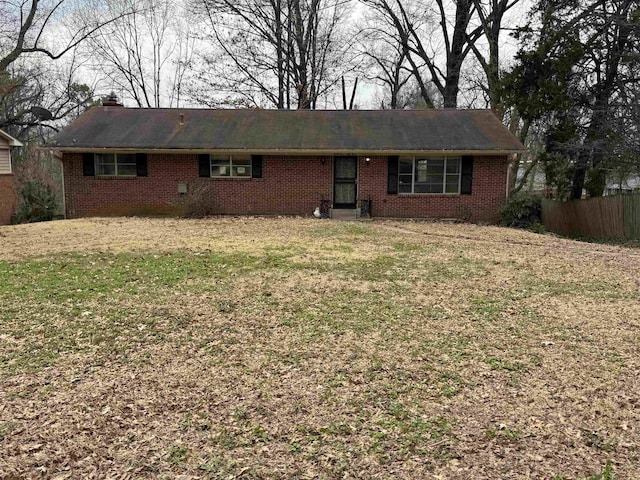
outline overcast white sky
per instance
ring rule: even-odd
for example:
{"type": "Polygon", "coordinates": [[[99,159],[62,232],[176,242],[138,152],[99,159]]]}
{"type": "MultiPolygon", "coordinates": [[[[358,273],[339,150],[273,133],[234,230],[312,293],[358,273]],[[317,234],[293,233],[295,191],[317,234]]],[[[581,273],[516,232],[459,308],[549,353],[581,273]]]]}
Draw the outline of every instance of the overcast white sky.
{"type": "MultiPolygon", "coordinates": [[[[95,89],[96,96],[102,97],[113,91],[120,96],[126,106],[136,106],[134,100],[128,96],[124,90],[118,88],[116,83],[111,80],[101,72],[93,70],[90,66],[100,60],[96,58],[86,58],[84,67],[79,70],[78,80],[88,84],[95,89]]],[[[358,74],[359,80],[356,98],[356,103],[359,108],[378,108],[380,99],[382,95],[379,87],[363,78],[362,74],[358,74]]],[[[534,0],[521,0],[519,4],[508,13],[503,23],[506,27],[511,27],[524,24],[527,20],[527,14],[534,0]]],[[[511,37],[507,28],[501,35],[501,65],[504,69],[509,66],[518,47],[516,41],[511,37]]],[[[335,92],[324,99],[319,103],[319,108],[342,108],[342,98],[340,89],[336,88],[335,92]]],[[[364,6],[358,2],[354,1],[352,14],[345,21],[352,22],[355,27],[362,21],[364,6]]],[[[348,96],[357,74],[346,74],[348,96]]],[[[466,63],[466,72],[473,68],[474,60],[470,56],[466,63]]],[[[464,98],[464,91],[460,97],[460,106],[467,106],[468,98],[464,98]]],[[[180,106],[198,106],[185,98],[180,106]]],[[[188,22],[197,29],[193,18],[188,18],[188,22]]],[[[200,45],[197,49],[204,49],[207,45],[200,45]]],[[[189,17],[187,13],[183,11],[183,15],[189,17]]],[[[177,1],[176,6],[183,2],[177,1]]]]}

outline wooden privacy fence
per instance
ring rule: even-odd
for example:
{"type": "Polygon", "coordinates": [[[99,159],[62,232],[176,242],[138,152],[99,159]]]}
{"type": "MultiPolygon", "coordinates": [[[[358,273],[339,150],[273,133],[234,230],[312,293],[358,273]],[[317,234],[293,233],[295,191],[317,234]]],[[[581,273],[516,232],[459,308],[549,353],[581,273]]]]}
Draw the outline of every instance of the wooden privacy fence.
{"type": "Polygon", "coordinates": [[[573,237],[604,238],[617,238],[640,239],[640,194],[614,196],[593,198],[592,199],[563,202],[544,199],[542,205],[542,220],[546,230],[566,236],[573,237]]]}

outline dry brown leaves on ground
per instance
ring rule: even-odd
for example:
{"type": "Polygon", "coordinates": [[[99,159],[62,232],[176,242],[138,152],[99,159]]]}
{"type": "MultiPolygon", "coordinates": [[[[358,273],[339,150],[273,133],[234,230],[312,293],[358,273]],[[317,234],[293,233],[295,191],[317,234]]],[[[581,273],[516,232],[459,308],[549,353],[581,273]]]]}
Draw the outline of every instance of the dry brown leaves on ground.
{"type": "Polygon", "coordinates": [[[414,222],[343,223],[287,218],[224,218],[203,220],[147,219],[87,219],[0,228],[0,479],[43,478],[244,478],[569,479],[609,478],[640,478],[640,302],[640,251],[632,249],[585,243],[501,228],[414,222]]]}

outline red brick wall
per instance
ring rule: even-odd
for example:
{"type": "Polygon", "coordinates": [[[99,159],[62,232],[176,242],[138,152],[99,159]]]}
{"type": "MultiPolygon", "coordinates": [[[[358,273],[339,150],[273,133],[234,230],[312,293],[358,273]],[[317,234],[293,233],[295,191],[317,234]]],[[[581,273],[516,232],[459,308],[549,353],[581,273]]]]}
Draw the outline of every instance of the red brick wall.
{"type": "Polygon", "coordinates": [[[0,225],[10,224],[11,216],[15,213],[16,197],[13,174],[0,174],[0,225]]]}
{"type": "Polygon", "coordinates": [[[263,178],[238,179],[198,178],[197,155],[163,155],[149,154],[147,163],[148,177],[116,178],[83,177],[82,154],[64,154],[64,168],[67,216],[71,218],[97,215],[180,214],[184,197],[177,193],[178,183],[186,183],[191,192],[199,185],[209,185],[213,193],[217,212],[223,214],[280,214],[311,215],[322,199],[330,199],[332,190],[332,163],[329,157],[263,157],[263,178]]]}
{"type": "MultiPolygon", "coordinates": [[[[215,197],[216,212],[223,214],[288,214],[309,216],[322,198],[332,201],[333,179],[332,161],[330,157],[308,157],[264,156],[262,179],[230,179],[198,178],[198,163],[196,155],[163,155],[149,154],[148,159],[148,176],[133,178],[99,178],[82,176],[82,154],[64,154],[64,167],[67,216],[71,218],[100,215],[180,214],[183,197],[177,191],[178,183],[186,183],[192,192],[197,185],[209,185],[215,197]]],[[[505,199],[507,163],[506,157],[475,157],[474,164],[472,195],[387,195],[387,157],[372,157],[368,165],[362,156],[358,163],[358,199],[372,199],[372,216],[385,217],[447,218],[494,222],[498,220],[498,212],[505,199]]]]}
{"type": "Polygon", "coordinates": [[[407,194],[387,195],[387,157],[372,157],[368,165],[363,157],[359,159],[358,199],[371,199],[371,212],[373,217],[437,218],[454,218],[477,222],[480,221],[494,223],[498,221],[500,208],[506,200],[507,156],[496,156],[492,157],[474,157],[472,191],[472,195],[447,195],[421,194],[413,195],[407,194]]]}

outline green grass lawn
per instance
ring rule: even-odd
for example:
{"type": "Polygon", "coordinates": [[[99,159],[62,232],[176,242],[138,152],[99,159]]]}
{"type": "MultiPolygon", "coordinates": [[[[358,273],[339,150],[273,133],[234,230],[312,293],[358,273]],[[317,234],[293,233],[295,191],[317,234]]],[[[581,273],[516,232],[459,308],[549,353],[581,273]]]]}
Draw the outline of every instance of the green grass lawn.
{"type": "Polygon", "coordinates": [[[628,479],[640,477],[640,250],[589,244],[493,227],[392,222],[350,223],[296,219],[245,219],[191,221],[138,219],[82,220],[0,228],[0,478],[236,478],[597,479],[628,479]]]}

